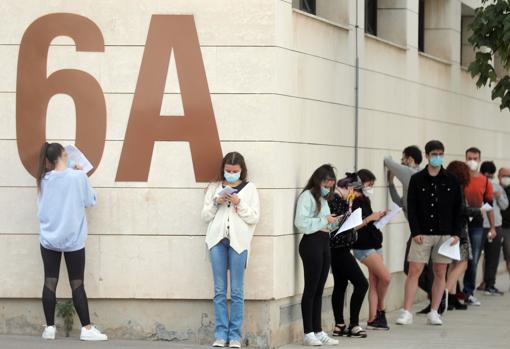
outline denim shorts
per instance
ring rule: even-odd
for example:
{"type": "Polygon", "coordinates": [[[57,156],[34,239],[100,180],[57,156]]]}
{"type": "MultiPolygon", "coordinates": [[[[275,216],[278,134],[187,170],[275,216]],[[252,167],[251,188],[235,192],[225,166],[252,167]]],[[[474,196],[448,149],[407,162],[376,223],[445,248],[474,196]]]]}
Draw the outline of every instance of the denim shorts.
{"type": "Polygon", "coordinates": [[[383,252],[383,248],[378,248],[380,249],[354,249],[353,252],[354,255],[357,260],[361,262],[363,260],[367,257],[375,253],[382,254],[383,252]]]}

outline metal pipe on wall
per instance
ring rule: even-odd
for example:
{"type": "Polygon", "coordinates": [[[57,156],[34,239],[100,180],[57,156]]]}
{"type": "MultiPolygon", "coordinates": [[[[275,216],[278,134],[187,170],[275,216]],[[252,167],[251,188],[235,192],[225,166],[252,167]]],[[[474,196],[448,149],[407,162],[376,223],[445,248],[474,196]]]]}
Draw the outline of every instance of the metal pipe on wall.
{"type": "Polygon", "coordinates": [[[358,134],[359,112],[359,63],[358,40],[358,31],[359,27],[358,18],[358,0],[356,0],[356,7],[355,30],[355,112],[354,133],[355,131],[354,140],[354,169],[357,173],[358,167],[358,134]]]}

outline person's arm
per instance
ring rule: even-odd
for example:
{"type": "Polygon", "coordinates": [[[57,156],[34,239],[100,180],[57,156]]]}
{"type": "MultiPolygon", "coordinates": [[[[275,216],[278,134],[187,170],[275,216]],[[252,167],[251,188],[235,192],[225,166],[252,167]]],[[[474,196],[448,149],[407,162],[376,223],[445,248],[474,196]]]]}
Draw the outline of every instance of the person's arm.
{"type": "Polygon", "coordinates": [[[452,208],[453,229],[452,236],[456,236],[460,239],[462,232],[463,224],[462,207],[466,205],[463,202],[463,196],[461,192],[462,189],[458,183],[455,183],[455,187],[453,191],[453,210],[452,208]]]}
{"type": "Polygon", "coordinates": [[[499,185],[498,190],[500,194],[497,200],[498,205],[501,210],[506,210],[509,206],[509,202],[508,197],[504,189],[500,186],[499,185]]]}
{"type": "Polygon", "coordinates": [[[420,235],[421,231],[419,223],[419,194],[416,181],[416,175],[411,177],[409,185],[407,201],[407,208],[408,220],[411,233],[412,237],[416,237],[416,236],[420,235]]]}
{"type": "Polygon", "coordinates": [[[84,184],[83,185],[84,189],[83,194],[84,192],[83,202],[84,200],[84,207],[87,208],[94,206],[97,202],[97,199],[96,194],[90,183],[88,176],[83,172],[83,180],[84,184]]]}
{"type": "Polygon", "coordinates": [[[244,190],[250,189],[251,194],[249,197],[249,202],[244,199],[240,199],[240,203],[236,206],[237,208],[237,213],[245,223],[250,224],[256,224],[259,222],[260,214],[260,203],[257,189],[251,182],[248,189],[245,186],[244,190]]]}
{"type": "Polygon", "coordinates": [[[209,184],[205,195],[203,207],[201,212],[201,216],[203,220],[207,223],[214,219],[218,209],[218,206],[215,201],[215,195],[217,187],[217,186],[213,184],[209,184]]]}
{"type": "Polygon", "coordinates": [[[403,197],[400,196],[398,192],[394,183],[389,181],[388,183],[388,187],[390,195],[391,198],[394,203],[400,207],[404,206],[403,205],[403,197]]]}
{"type": "MultiPolygon", "coordinates": [[[[486,191],[484,197],[485,202],[489,202],[488,203],[493,205],[494,193],[492,183],[487,179],[486,191]]],[[[490,210],[487,214],[490,226],[491,234],[495,236],[496,234],[495,227],[494,210],[490,210]]]]}
{"type": "Polygon", "coordinates": [[[316,232],[322,229],[328,225],[327,217],[317,217],[315,207],[313,200],[313,196],[309,192],[305,191],[299,196],[296,208],[296,211],[294,223],[296,227],[301,233],[306,234],[311,234],[316,232]]]}

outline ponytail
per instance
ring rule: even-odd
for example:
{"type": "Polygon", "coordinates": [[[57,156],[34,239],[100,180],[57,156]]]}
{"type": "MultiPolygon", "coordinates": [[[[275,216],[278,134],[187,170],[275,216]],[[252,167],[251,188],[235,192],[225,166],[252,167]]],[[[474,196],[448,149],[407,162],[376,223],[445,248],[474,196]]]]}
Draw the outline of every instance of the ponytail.
{"type": "Polygon", "coordinates": [[[64,147],[58,143],[51,143],[45,142],[42,147],[40,152],[38,172],[36,182],[37,180],[37,186],[39,193],[41,190],[41,184],[42,180],[46,174],[48,172],[54,168],[58,159],[61,157],[64,151],[64,147]],[[48,163],[51,166],[48,169],[48,163]]]}
{"type": "Polygon", "coordinates": [[[39,193],[41,190],[41,183],[42,179],[44,176],[48,171],[46,164],[47,156],[46,156],[48,148],[50,144],[47,142],[45,142],[42,147],[40,153],[39,160],[39,164],[37,176],[37,186],[39,193]]]}

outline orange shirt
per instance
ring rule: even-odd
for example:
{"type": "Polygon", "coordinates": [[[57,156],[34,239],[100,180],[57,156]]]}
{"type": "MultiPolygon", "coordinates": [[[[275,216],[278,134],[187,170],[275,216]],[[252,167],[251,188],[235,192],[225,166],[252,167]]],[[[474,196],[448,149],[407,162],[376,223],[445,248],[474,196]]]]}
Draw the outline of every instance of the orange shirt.
{"type": "Polygon", "coordinates": [[[492,184],[488,178],[483,175],[479,175],[477,176],[471,176],[469,184],[464,188],[465,196],[466,200],[469,207],[476,208],[480,208],[486,201],[492,205],[493,197],[493,188],[492,184]]]}

